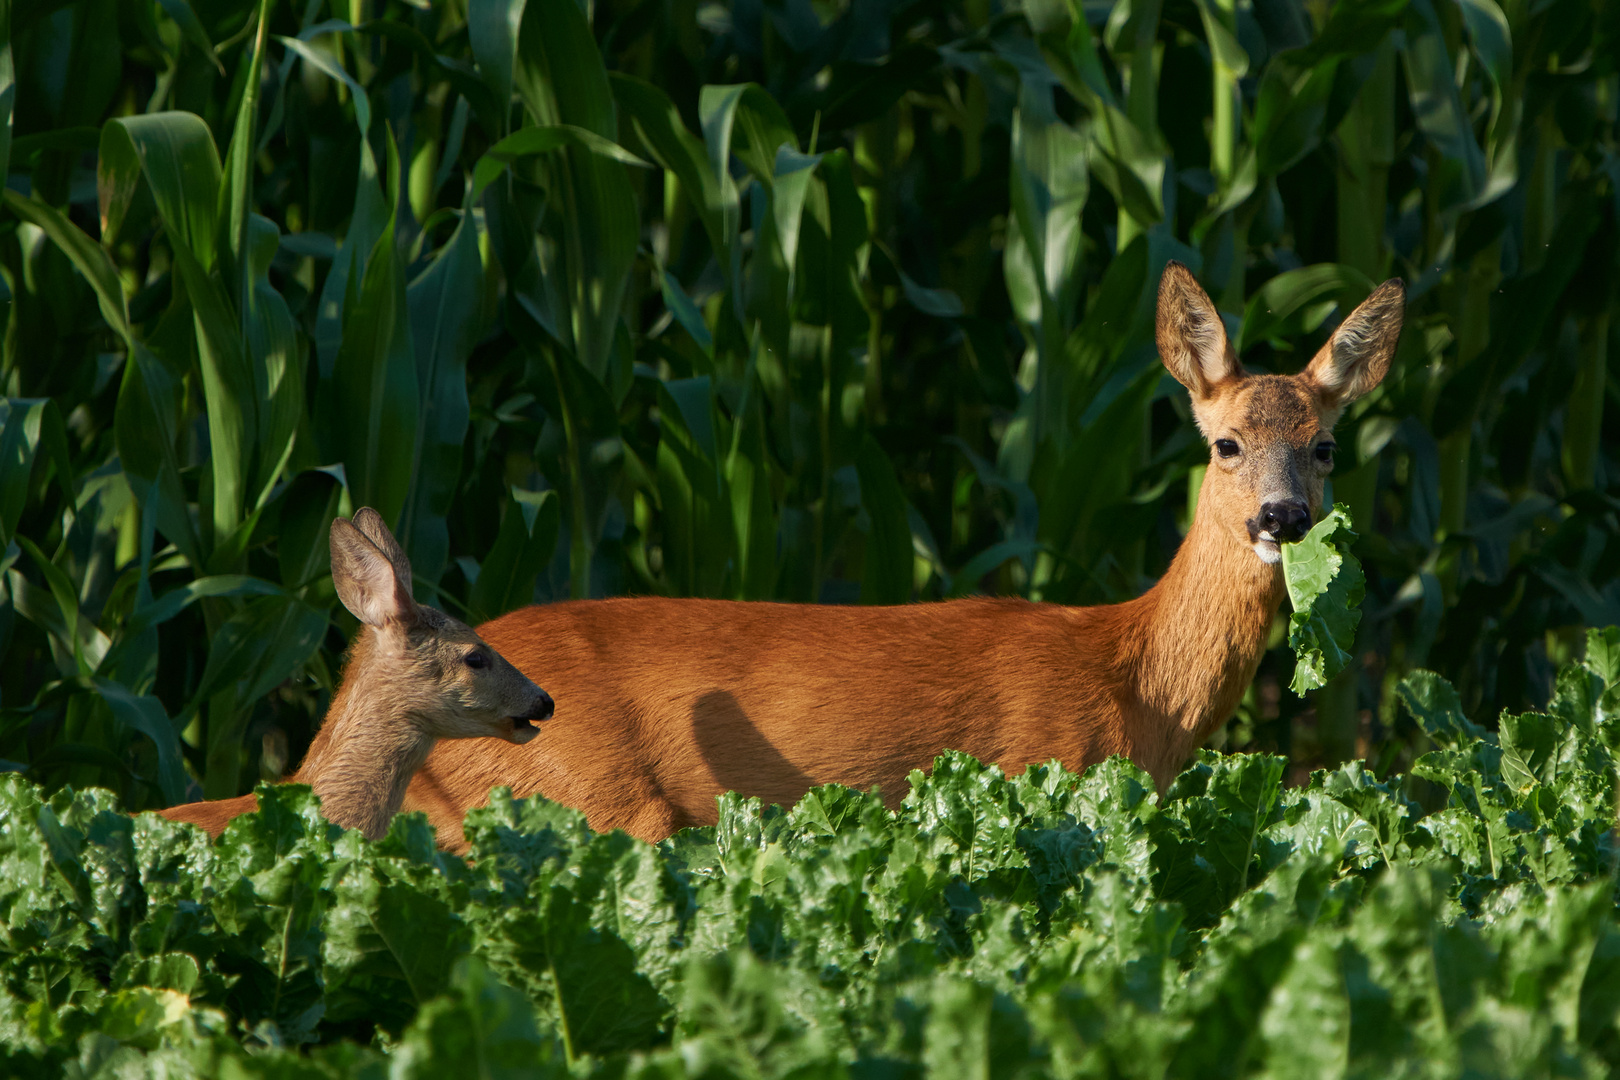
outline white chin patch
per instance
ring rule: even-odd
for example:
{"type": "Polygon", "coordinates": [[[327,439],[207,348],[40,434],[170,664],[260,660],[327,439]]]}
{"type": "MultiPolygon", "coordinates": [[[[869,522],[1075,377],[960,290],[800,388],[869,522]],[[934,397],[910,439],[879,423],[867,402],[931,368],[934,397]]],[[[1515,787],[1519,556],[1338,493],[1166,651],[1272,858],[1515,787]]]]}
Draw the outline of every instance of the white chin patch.
{"type": "Polygon", "coordinates": [[[1261,560],[1267,564],[1275,564],[1281,561],[1280,545],[1275,540],[1261,539],[1253,544],[1253,549],[1261,560]]]}

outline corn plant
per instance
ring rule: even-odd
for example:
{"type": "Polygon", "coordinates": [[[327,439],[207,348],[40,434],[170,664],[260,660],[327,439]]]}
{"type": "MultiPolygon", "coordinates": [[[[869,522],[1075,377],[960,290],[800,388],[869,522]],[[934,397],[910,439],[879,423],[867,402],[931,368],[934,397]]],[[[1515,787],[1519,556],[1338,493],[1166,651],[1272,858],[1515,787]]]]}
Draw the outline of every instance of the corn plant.
{"type": "Polygon", "coordinates": [[[1070,604],[1129,598],[1163,572],[1187,523],[1208,454],[1152,344],[1154,286],[1167,258],[1188,263],[1217,300],[1246,364],[1295,371],[1379,279],[1405,277],[1411,305],[1395,373],[1341,422],[1333,498],[1351,508],[1368,590],[1355,656],[1345,672],[1303,700],[1291,694],[1282,628],[1227,743],[1288,752],[1298,768],[1361,756],[1383,769],[1409,762],[1424,736],[1396,713],[1393,686],[1418,664],[1450,673],[1472,715],[1545,704],[1583,625],[1620,621],[1609,313],[1615,308],[1617,14],[1573,0],[1370,0],[1326,6],[1290,0],[829,4],[337,0],[0,3],[5,333],[0,378],[0,760],[42,782],[112,786],[131,807],[237,793],[299,758],[326,703],[350,620],[333,602],[324,546],[333,516],[374,505],[406,544],[423,598],[478,620],[530,601],[635,593],[890,604],[990,591],[1070,604]]]}

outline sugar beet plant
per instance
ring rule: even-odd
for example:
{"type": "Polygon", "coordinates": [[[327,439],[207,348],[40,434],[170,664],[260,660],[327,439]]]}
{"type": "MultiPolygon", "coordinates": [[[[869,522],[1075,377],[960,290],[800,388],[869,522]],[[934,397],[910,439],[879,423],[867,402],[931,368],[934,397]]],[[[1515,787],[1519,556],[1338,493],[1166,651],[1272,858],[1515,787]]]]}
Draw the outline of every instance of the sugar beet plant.
{"type": "Polygon", "coordinates": [[[467,818],[470,860],[442,855],[420,815],[406,815],[376,844],[327,824],[304,788],[261,786],[261,813],[236,818],[219,842],[151,815],[124,816],[104,791],[45,793],[17,776],[0,778],[0,1070],[9,1076],[995,1077],[1342,1076],[1603,1077],[1620,1067],[1620,921],[1616,921],[1614,804],[1620,749],[1620,629],[1591,634],[1585,662],[1564,669],[1547,713],[1504,714],[1494,734],[1467,719],[1452,684],[1425,670],[1407,676],[1397,694],[1433,746],[1413,770],[1445,793],[1444,808],[1424,816],[1396,777],[1382,783],[1358,762],[1287,787],[1279,755],[1202,753],[1161,798],[1137,768],[1117,758],[1076,777],[1052,763],[1011,779],[960,755],[945,754],[892,814],[875,795],[820,787],[787,812],[726,795],[718,824],[651,847],[619,834],[591,835],[576,812],[498,795],[467,818]]]}
{"type": "Polygon", "coordinates": [[[1397,717],[1393,687],[1416,664],[1440,666],[1479,715],[1548,700],[1555,663],[1579,648],[1576,626],[1620,620],[1608,349],[1614,296],[1616,8],[1573,0],[1392,0],[1327,6],[1266,2],[727,4],[463,0],[443,4],[80,0],[2,5],[0,272],[6,289],[0,440],[0,757],[43,783],[110,786],[129,807],[236,793],[299,757],[329,693],[344,629],[325,574],[324,535],[333,514],[369,503],[397,527],[425,597],[478,619],[530,600],[627,592],[894,603],[987,590],[1074,603],[1129,597],[1162,570],[1179,537],[1207,455],[1151,345],[1152,286],[1169,256],[1198,269],[1253,367],[1294,370],[1376,279],[1405,276],[1413,303],[1394,375],[1341,424],[1335,494],[1357,521],[1369,602],[1348,670],[1314,695],[1315,725],[1296,720],[1286,653],[1270,656],[1234,739],[1300,760],[1408,762],[1418,731],[1397,717]]]}

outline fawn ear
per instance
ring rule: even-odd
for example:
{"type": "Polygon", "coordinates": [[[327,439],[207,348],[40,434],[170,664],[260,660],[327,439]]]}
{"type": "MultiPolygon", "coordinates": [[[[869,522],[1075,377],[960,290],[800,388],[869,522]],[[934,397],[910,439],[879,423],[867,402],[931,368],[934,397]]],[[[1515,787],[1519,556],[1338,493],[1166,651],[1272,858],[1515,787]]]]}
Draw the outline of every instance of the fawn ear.
{"type": "Polygon", "coordinates": [[[412,572],[408,558],[378,512],[370,507],[362,507],[353,515],[352,524],[383,553],[393,565],[408,594],[412,593],[412,572]]]}
{"type": "Polygon", "coordinates": [[[380,547],[347,519],[337,518],[332,522],[330,537],[332,573],[338,596],[346,608],[364,624],[380,629],[408,628],[419,619],[419,609],[411,594],[408,563],[403,578],[396,565],[380,547]]]}
{"type": "Polygon", "coordinates": [[[1386,375],[1398,342],[1404,320],[1405,288],[1401,279],[1391,279],[1381,285],[1345,319],[1305,369],[1304,376],[1327,407],[1337,410],[1374,389],[1386,375]]]}
{"type": "Polygon", "coordinates": [[[1244,373],[1228,340],[1224,325],[1213,303],[1185,265],[1173,260],[1167,263],[1161,279],[1157,302],[1156,341],[1162,361],[1171,374],[1190,391],[1195,401],[1208,397],[1216,386],[1228,380],[1243,377],[1244,373]]]}

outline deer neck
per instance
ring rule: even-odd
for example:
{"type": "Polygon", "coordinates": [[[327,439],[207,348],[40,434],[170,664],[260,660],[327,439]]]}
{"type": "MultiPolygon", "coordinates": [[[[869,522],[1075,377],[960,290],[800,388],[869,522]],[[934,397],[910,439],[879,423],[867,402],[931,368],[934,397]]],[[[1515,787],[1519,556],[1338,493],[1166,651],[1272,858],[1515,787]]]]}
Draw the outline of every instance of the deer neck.
{"type": "Polygon", "coordinates": [[[367,676],[369,652],[377,647],[368,628],[356,641],[347,664],[344,679],[323,724],[294,780],[309,784],[321,800],[323,814],[334,823],[361,831],[371,840],[382,838],[403,802],[411,778],[424,763],[436,743],[402,707],[382,703],[397,700],[398,694],[367,676]]]}
{"type": "Polygon", "coordinates": [[[1121,644],[1133,654],[1122,658],[1126,669],[1136,672],[1134,699],[1143,713],[1145,742],[1140,759],[1163,789],[1189,757],[1231,716],[1253,678],[1269,637],[1273,620],[1285,592],[1280,564],[1265,564],[1244,541],[1220,525],[1209,502],[1200,500],[1192,527],[1162,579],[1140,599],[1135,631],[1121,644]]]}

